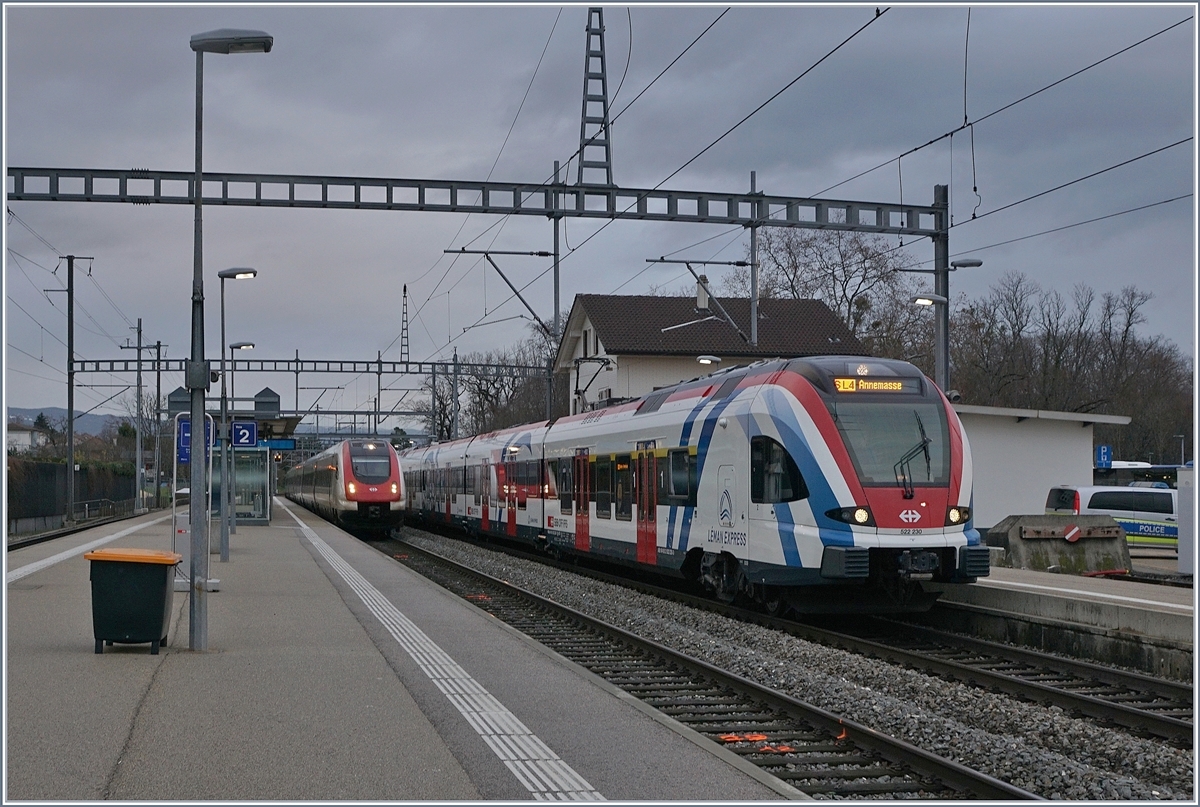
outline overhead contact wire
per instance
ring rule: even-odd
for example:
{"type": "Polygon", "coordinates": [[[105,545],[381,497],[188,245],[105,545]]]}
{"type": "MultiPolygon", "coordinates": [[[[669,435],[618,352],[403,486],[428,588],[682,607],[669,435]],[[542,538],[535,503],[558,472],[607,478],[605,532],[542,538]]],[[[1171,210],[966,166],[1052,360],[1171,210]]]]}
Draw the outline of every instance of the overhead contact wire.
{"type": "Polygon", "coordinates": [[[966,122],[962,125],[909,150],[893,158],[815,193],[813,197],[819,196],[861,177],[880,169],[904,156],[908,156],[981,122],[1058,85],[1145,43],[1193,19],[1194,18],[1190,16],[1169,26],[1039,89],[1013,101],[971,122],[966,122]]]}

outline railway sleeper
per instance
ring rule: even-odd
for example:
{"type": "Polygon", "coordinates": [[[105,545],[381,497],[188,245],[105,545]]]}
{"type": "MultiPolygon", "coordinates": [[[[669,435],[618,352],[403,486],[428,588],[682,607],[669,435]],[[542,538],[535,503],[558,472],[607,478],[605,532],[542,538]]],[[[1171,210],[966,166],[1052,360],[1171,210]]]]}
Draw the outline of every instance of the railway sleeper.
{"type": "MultiPolygon", "coordinates": [[[[918,793],[941,794],[953,793],[948,788],[936,786],[926,782],[878,782],[844,783],[834,786],[806,786],[802,788],[806,793],[817,794],[858,795],[862,796],[895,793],[918,793]]],[[[784,774],[774,774],[779,778],[791,781],[798,781],[800,777],[790,777],[784,774]]]]}
{"type": "MultiPolygon", "coordinates": [[[[819,781],[825,780],[868,779],[879,779],[885,777],[894,777],[903,781],[913,780],[912,774],[903,770],[884,764],[876,764],[868,766],[840,767],[833,768],[811,769],[806,767],[795,771],[796,776],[789,778],[785,772],[772,774],[780,778],[819,781]]],[[[839,783],[837,790],[844,790],[839,783]]]]}

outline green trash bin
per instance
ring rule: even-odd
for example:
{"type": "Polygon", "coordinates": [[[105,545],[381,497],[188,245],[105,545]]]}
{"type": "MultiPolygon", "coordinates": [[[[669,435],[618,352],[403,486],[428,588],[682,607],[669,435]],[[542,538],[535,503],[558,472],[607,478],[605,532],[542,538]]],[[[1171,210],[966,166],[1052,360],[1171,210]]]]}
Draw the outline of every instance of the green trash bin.
{"type": "Polygon", "coordinates": [[[90,561],[95,652],[101,654],[105,643],[151,643],[151,654],[158,654],[160,646],[166,643],[173,595],[175,567],[183,558],[175,552],[127,548],[106,548],[85,553],[84,557],[90,561]]]}

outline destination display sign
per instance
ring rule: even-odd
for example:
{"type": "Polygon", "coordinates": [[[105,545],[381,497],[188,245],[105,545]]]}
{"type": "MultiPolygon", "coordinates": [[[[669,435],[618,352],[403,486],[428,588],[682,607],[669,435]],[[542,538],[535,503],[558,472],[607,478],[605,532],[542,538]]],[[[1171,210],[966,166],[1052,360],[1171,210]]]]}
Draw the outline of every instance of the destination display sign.
{"type": "Polygon", "coordinates": [[[920,380],[916,378],[850,377],[834,377],[835,390],[840,393],[859,393],[863,392],[882,393],[898,393],[921,394],[920,380]]]}

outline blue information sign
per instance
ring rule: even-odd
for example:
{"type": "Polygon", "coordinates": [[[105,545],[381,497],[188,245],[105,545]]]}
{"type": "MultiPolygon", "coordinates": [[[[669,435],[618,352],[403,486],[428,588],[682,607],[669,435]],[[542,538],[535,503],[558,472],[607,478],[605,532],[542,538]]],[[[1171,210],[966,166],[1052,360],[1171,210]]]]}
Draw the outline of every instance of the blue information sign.
{"type": "Polygon", "coordinates": [[[1098,445],[1095,449],[1095,467],[1100,468],[1112,468],[1112,445],[1098,445]]]}
{"type": "Polygon", "coordinates": [[[266,446],[270,449],[277,450],[295,450],[296,446],[296,442],[294,438],[269,438],[264,441],[266,446]]]}
{"type": "Polygon", "coordinates": [[[231,424],[231,445],[234,447],[255,447],[258,441],[257,432],[257,423],[254,421],[233,421],[231,424]]]}
{"type": "MultiPolygon", "coordinates": [[[[190,418],[180,418],[177,439],[177,455],[179,464],[186,464],[190,462],[191,446],[190,418]]],[[[206,419],[205,424],[206,448],[205,457],[208,458],[208,448],[212,445],[211,422],[206,419]]]]}

